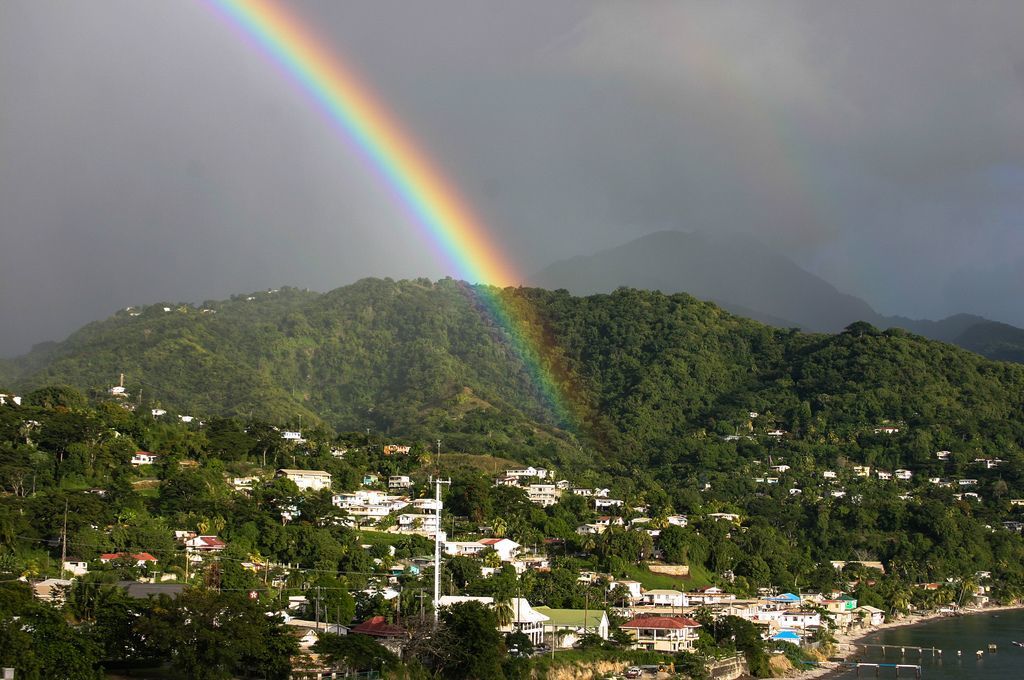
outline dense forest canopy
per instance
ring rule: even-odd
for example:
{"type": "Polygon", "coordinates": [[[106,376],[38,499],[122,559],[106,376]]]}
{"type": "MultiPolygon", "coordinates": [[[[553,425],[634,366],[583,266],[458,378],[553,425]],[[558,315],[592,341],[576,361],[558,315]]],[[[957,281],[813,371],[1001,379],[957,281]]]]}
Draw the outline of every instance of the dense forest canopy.
{"type": "Polygon", "coordinates": [[[340,431],[365,430],[414,434],[449,433],[466,448],[511,445],[526,438],[558,448],[596,447],[606,457],[665,455],[694,433],[734,434],[747,425],[749,411],[764,414],[758,425],[772,424],[812,440],[839,442],[858,436],[865,427],[887,422],[902,422],[912,431],[966,439],[973,450],[1014,450],[1023,439],[1024,367],[989,361],[962,350],[895,330],[880,332],[863,323],[831,336],[776,329],[737,317],[684,294],[666,295],[629,289],[582,298],[560,291],[521,288],[493,291],[515,315],[536,321],[509,329],[498,327],[482,307],[473,286],[447,279],[436,282],[367,279],[322,295],[288,288],[199,305],[159,304],[126,310],[7,365],[3,379],[13,388],[24,390],[64,383],[93,396],[103,394],[124,373],[129,400],[144,408],[159,407],[180,413],[256,416],[284,423],[319,422],[340,431]],[[509,333],[525,334],[527,344],[543,347],[544,370],[558,378],[572,416],[557,417],[510,341],[509,333]]]}

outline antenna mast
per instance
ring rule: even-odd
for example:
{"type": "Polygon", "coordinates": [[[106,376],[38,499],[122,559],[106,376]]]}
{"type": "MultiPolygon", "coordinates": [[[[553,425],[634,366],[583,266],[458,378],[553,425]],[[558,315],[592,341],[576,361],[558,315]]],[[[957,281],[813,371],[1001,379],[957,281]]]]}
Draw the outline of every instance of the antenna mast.
{"type": "Polygon", "coordinates": [[[441,489],[442,484],[451,484],[451,480],[431,477],[430,482],[435,484],[436,488],[436,506],[437,524],[435,530],[434,589],[434,599],[433,603],[434,613],[434,619],[435,627],[438,621],[439,611],[441,557],[441,543],[443,534],[442,529],[442,512],[441,489]]]}

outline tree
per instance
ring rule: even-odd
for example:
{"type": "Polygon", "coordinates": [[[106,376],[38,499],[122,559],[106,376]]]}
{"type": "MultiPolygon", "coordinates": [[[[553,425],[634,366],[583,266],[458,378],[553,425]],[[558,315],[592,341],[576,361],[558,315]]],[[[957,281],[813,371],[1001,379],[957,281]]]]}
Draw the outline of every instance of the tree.
{"type": "Polygon", "coordinates": [[[98,680],[104,676],[99,668],[100,647],[90,636],[68,625],[58,610],[48,605],[33,605],[21,610],[17,616],[0,613],[0,666],[16,667],[19,680],[47,680],[51,678],[63,678],[69,680],[98,680]]]}
{"type": "Polygon", "coordinates": [[[498,623],[493,610],[476,601],[467,601],[442,609],[440,613],[441,626],[438,631],[429,661],[439,675],[446,678],[473,680],[500,679],[504,677],[501,664],[505,649],[502,638],[497,629],[498,623]]]}
{"type": "Polygon", "coordinates": [[[319,633],[317,642],[312,646],[312,651],[325,656],[328,663],[332,666],[355,672],[396,670],[401,664],[396,655],[369,636],[357,634],[341,635],[330,633],[319,633]]]}
{"type": "Polygon", "coordinates": [[[290,673],[290,657],[298,651],[297,640],[286,631],[279,618],[267,616],[256,604],[240,594],[219,594],[209,591],[193,590],[185,592],[166,606],[153,607],[139,622],[140,632],[156,645],[156,651],[170,659],[174,668],[188,677],[203,680],[229,679],[238,674],[260,673],[272,678],[287,678],[290,673]]]}

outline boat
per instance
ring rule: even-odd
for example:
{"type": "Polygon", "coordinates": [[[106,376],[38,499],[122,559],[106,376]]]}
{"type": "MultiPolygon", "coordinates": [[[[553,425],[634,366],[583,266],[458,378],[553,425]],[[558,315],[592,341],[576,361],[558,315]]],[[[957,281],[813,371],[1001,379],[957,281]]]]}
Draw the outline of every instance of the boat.
{"type": "Polygon", "coordinates": [[[1020,647],[1024,647],[1024,641],[1018,641],[1014,640],[1016,641],[1011,641],[1013,645],[1020,647]]]}

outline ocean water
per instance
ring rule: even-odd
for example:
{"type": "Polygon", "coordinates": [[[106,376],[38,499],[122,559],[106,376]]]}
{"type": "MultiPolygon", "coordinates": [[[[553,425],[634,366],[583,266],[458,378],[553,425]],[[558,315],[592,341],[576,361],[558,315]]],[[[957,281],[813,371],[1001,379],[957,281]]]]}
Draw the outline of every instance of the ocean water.
{"type": "MultiPolygon", "coordinates": [[[[902,655],[899,649],[886,649],[883,657],[881,650],[869,648],[858,652],[856,660],[870,662],[920,664],[922,680],[970,679],[975,680],[1024,680],[1024,647],[1013,646],[1012,640],[1024,641],[1024,609],[939,619],[918,625],[881,631],[861,640],[865,643],[936,648],[942,650],[942,654],[933,657],[928,651],[921,655],[909,649],[902,655]],[[998,646],[992,653],[987,649],[991,642],[998,646]],[[979,650],[984,651],[980,657],[975,653],[979,650]]],[[[896,678],[896,669],[889,667],[878,670],[878,678],[896,678]]],[[[850,669],[829,677],[848,679],[858,677],[855,670],[850,669]]],[[[874,668],[861,668],[859,678],[876,678],[874,668]]],[[[899,678],[915,678],[915,673],[910,669],[900,669],[899,678]]]]}

